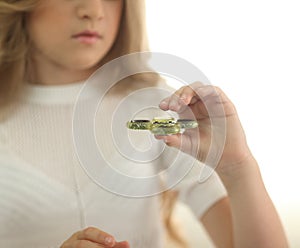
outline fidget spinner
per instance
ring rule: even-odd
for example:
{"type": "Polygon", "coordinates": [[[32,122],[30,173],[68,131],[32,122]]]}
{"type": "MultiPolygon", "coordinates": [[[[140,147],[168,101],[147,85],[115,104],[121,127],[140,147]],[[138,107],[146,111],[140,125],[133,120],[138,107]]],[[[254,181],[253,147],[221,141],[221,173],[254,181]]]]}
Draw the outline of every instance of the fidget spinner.
{"type": "Polygon", "coordinates": [[[198,127],[198,124],[196,120],[186,119],[180,119],[176,120],[172,117],[168,118],[164,118],[156,117],[151,120],[138,119],[127,122],[127,128],[135,130],[148,130],[152,132],[153,134],[158,135],[171,135],[181,133],[185,130],[194,128],[198,127]]]}

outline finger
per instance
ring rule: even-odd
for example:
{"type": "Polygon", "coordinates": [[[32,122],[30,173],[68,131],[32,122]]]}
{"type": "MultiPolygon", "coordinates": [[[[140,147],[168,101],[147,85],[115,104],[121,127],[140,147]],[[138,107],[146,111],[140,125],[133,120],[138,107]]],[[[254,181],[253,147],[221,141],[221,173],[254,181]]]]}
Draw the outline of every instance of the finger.
{"type": "Polygon", "coordinates": [[[169,97],[162,100],[160,104],[160,108],[164,110],[170,110],[178,112],[182,112],[187,106],[189,104],[193,103],[192,100],[195,97],[196,93],[194,89],[198,88],[203,86],[203,84],[199,82],[197,82],[190,85],[182,87],[175,92],[169,97]]]}
{"type": "Polygon", "coordinates": [[[173,94],[172,95],[170,98],[169,105],[169,109],[173,111],[178,112],[184,107],[188,104],[186,97],[187,94],[183,95],[183,99],[182,97],[182,93],[187,91],[191,88],[189,86],[186,86],[182,87],[173,94]]]}
{"type": "Polygon", "coordinates": [[[179,149],[181,146],[181,141],[182,135],[180,134],[173,134],[175,135],[160,136],[156,135],[155,138],[159,140],[163,140],[166,145],[177,148],[179,149]]]}
{"type": "Polygon", "coordinates": [[[77,240],[73,242],[72,245],[68,246],[71,248],[76,248],[74,247],[79,248],[105,248],[108,246],[102,245],[101,245],[97,243],[87,240],[77,240]]]}
{"type": "Polygon", "coordinates": [[[195,96],[198,99],[205,100],[208,96],[212,97],[213,96],[218,96],[218,91],[217,93],[216,87],[215,87],[211,85],[204,85],[202,86],[201,86],[193,88],[195,93],[194,97],[195,96]]]}
{"type": "Polygon", "coordinates": [[[221,116],[225,114],[225,116],[228,116],[236,114],[236,112],[235,108],[233,104],[224,92],[219,88],[215,86],[203,86],[205,87],[200,87],[196,89],[195,90],[197,94],[197,98],[198,96],[204,104],[205,104],[206,108],[210,110],[210,116],[212,117],[217,116],[221,116]]]}
{"type": "Polygon", "coordinates": [[[130,246],[128,242],[126,241],[121,241],[123,242],[118,242],[115,244],[116,245],[112,247],[114,248],[130,248],[130,246]]]}
{"type": "Polygon", "coordinates": [[[195,92],[192,86],[185,86],[187,87],[183,87],[179,93],[179,97],[185,104],[186,105],[190,104],[192,99],[195,95],[195,92]]]}
{"type": "MultiPolygon", "coordinates": [[[[181,93],[180,98],[184,100],[185,98],[185,102],[188,104],[192,104],[194,103],[197,97],[196,89],[201,88],[203,88],[210,85],[204,85],[203,83],[199,82],[195,82],[187,86],[183,87],[181,93]]],[[[199,98],[197,99],[198,101],[199,99],[199,98]]]]}
{"type": "Polygon", "coordinates": [[[192,90],[189,86],[186,86],[182,87],[171,95],[171,96],[161,101],[160,105],[159,105],[162,110],[170,110],[178,112],[183,108],[185,108],[187,104],[188,106],[189,101],[188,96],[191,95],[192,91],[192,90]],[[187,93],[187,91],[190,91],[190,93],[187,93]],[[186,92],[183,94],[181,93],[186,92]]]}
{"type": "Polygon", "coordinates": [[[164,142],[169,146],[174,147],[179,149],[181,145],[181,136],[183,135],[179,134],[175,134],[177,135],[172,135],[166,136],[163,138],[164,142]]]}
{"type": "Polygon", "coordinates": [[[108,247],[113,247],[116,243],[116,242],[113,236],[106,233],[94,227],[89,227],[81,231],[77,234],[77,239],[80,240],[88,240],[96,243],[105,245],[108,247]]]}
{"type": "Polygon", "coordinates": [[[172,97],[168,97],[164,99],[160,102],[159,107],[163,110],[168,110],[169,109],[169,105],[170,99],[172,97]]]}
{"type": "Polygon", "coordinates": [[[165,136],[155,136],[155,138],[159,140],[163,140],[166,145],[176,148],[195,157],[197,156],[199,145],[200,145],[199,140],[199,134],[196,132],[198,131],[188,132],[187,131],[183,134],[177,134],[165,136]],[[194,142],[191,140],[195,140],[194,142]]]}
{"type": "Polygon", "coordinates": [[[180,114],[187,110],[187,108],[191,107],[197,103],[197,108],[192,108],[193,112],[195,111],[200,112],[199,116],[205,116],[210,115],[211,117],[215,117],[224,115],[228,116],[236,113],[235,108],[229,99],[222,90],[217,87],[210,85],[204,85],[200,82],[196,82],[188,86],[185,86],[176,91],[173,95],[163,100],[160,104],[160,108],[163,110],[171,110],[179,113],[180,114]],[[210,113],[207,113],[208,108],[210,113]]]}

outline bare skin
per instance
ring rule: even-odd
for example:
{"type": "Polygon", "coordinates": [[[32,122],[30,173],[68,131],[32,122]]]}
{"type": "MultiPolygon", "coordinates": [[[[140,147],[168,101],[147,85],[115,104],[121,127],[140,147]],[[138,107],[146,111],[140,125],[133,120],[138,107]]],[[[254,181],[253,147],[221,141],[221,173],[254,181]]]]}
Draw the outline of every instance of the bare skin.
{"type": "MultiPolygon", "coordinates": [[[[225,94],[219,88],[211,86],[206,86],[200,83],[195,83],[190,86],[183,87],[177,91],[171,96],[165,99],[160,103],[160,107],[164,110],[170,110],[178,112],[181,117],[186,117],[188,109],[192,111],[199,124],[198,132],[202,138],[200,147],[198,145],[197,158],[203,162],[206,157],[210,143],[211,125],[209,118],[225,118],[226,122],[226,141],[224,147],[219,147],[223,152],[220,160],[217,165],[216,170],[228,192],[228,197],[221,200],[209,209],[201,220],[217,247],[268,247],[277,248],[288,247],[288,243],[280,220],[272,202],[264,186],[260,173],[258,165],[247,144],[245,135],[237,114],[235,107],[225,94]],[[224,110],[223,116],[208,116],[205,105],[217,109],[221,104],[224,110]]],[[[179,148],[186,152],[192,151],[196,145],[195,136],[188,132],[187,133],[156,138],[163,139],[167,145],[179,148]]],[[[214,113],[220,114],[220,111],[211,111],[214,113]]],[[[214,127],[217,131],[219,127],[214,127]]]]}

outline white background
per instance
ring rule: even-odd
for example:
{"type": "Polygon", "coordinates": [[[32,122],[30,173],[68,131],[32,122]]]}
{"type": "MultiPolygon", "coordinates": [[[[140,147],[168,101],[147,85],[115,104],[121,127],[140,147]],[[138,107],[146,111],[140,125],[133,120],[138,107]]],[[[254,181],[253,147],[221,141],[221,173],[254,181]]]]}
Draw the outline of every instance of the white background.
{"type": "Polygon", "coordinates": [[[220,86],[232,100],[235,104],[247,135],[248,143],[259,163],[266,186],[281,216],[290,240],[291,247],[300,247],[300,238],[297,238],[300,227],[300,165],[299,161],[300,149],[299,87],[300,81],[300,12],[299,1],[295,0],[229,0],[225,1],[217,0],[204,1],[200,0],[147,0],[147,13],[148,31],[151,50],[169,53],[182,57],[197,66],[209,79],[212,84],[220,86]]]}

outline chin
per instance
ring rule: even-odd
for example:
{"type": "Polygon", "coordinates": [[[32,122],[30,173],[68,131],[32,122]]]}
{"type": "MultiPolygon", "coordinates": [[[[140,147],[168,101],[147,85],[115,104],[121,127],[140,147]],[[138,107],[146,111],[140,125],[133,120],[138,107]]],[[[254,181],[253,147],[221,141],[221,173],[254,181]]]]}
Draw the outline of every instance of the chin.
{"type": "Polygon", "coordinates": [[[77,70],[95,70],[99,68],[99,61],[101,61],[101,59],[97,60],[82,60],[78,61],[78,59],[75,65],[74,63],[72,66],[72,69],[77,70]]]}
{"type": "Polygon", "coordinates": [[[65,62],[70,63],[70,65],[81,68],[83,67],[87,68],[92,67],[98,64],[102,60],[105,55],[105,54],[102,50],[100,53],[94,50],[94,51],[76,51],[72,54],[69,54],[69,56],[65,57],[65,62]]]}

